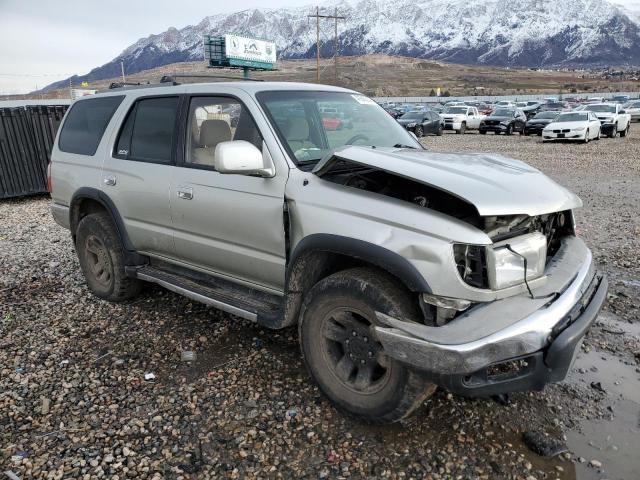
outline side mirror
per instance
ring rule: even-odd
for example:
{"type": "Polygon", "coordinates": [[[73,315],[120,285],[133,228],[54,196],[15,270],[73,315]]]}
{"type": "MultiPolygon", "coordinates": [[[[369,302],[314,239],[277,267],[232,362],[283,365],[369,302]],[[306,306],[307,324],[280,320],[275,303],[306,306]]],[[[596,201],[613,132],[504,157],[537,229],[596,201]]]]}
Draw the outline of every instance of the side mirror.
{"type": "Polygon", "coordinates": [[[275,170],[267,154],[263,155],[263,153],[251,143],[243,140],[221,142],[216,146],[214,163],[216,171],[222,174],[237,174],[250,176],[273,177],[275,174],[275,170]]]}

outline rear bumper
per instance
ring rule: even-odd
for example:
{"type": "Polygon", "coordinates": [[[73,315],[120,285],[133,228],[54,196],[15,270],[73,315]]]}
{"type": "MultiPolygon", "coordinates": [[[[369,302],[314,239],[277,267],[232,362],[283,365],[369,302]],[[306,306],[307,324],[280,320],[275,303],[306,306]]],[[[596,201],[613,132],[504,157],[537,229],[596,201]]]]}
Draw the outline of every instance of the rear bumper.
{"type": "Polygon", "coordinates": [[[69,213],[70,211],[68,206],[61,205],[56,203],[52,203],[51,208],[52,215],[55,221],[61,226],[67,229],[70,229],[70,218],[69,213]]]}
{"type": "MultiPolygon", "coordinates": [[[[487,335],[480,326],[486,320],[480,314],[471,312],[443,327],[430,327],[403,322],[378,313],[378,318],[385,325],[376,327],[376,332],[388,355],[421,371],[435,383],[456,393],[469,396],[483,396],[516,391],[541,389],[546,383],[560,381],[565,378],[582,337],[596,318],[605,300],[608,286],[607,280],[595,272],[591,253],[586,249],[585,261],[563,291],[547,299],[532,299],[524,295],[488,304],[492,318],[496,313],[517,318],[487,335]],[[463,343],[455,343],[455,340],[442,335],[442,330],[457,322],[462,323],[448,329],[453,332],[469,331],[463,343]],[[518,312],[529,312],[522,318],[518,318],[518,312]],[[474,331],[479,332],[474,339],[474,331]],[[433,333],[437,329],[439,335],[433,333]]],[[[561,264],[553,275],[557,278],[565,273],[561,264]]]]}

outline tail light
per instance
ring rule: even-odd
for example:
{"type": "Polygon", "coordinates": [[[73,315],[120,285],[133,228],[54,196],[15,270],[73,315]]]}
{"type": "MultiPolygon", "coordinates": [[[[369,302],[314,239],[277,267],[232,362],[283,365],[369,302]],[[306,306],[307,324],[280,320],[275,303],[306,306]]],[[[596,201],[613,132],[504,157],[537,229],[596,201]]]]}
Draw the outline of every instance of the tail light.
{"type": "Polygon", "coordinates": [[[52,189],[52,183],[51,174],[52,162],[50,161],[47,167],[47,190],[51,195],[52,189]]]}

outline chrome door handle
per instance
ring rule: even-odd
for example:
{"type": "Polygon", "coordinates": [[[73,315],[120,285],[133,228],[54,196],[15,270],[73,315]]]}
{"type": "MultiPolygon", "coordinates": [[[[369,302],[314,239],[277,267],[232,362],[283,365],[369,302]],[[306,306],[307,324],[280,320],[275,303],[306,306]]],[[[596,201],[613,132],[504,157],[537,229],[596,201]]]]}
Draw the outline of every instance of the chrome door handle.
{"type": "Polygon", "coordinates": [[[117,180],[116,176],[112,175],[108,175],[103,178],[103,183],[108,186],[115,186],[117,182],[117,180]]]}
{"type": "Polygon", "coordinates": [[[180,199],[189,200],[193,199],[193,189],[191,188],[186,188],[182,187],[177,190],[177,195],[180,199]]]}

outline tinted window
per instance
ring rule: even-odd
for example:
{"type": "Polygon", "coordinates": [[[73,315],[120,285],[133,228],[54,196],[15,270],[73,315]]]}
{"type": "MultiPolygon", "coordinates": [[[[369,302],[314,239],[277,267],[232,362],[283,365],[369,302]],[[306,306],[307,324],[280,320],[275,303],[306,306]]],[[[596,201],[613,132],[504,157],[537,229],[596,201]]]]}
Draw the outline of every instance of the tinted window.
{"type": "Polygon", "coordinates": [[[106,128],[114,113],[125,96],[108,96],[82,100],[75,103],[68,114],[61,131],[58,145],[61,151],[85,155],[94,155],[106,128]]]}
{"type": "Polygon", "coordinates": [[[173,146],[179,97],[162,97],[138,100],[128,115],[119,137],[115,154],[121,158],[162,163],[170,163],[172,159],[173,146]]]}

